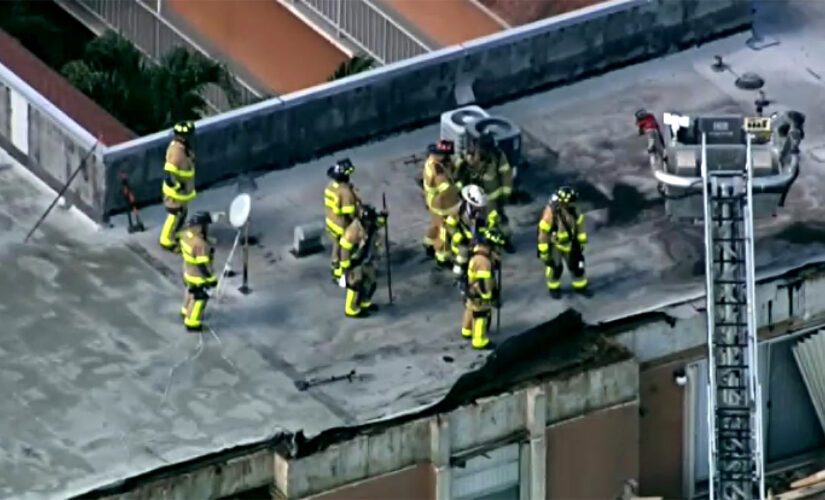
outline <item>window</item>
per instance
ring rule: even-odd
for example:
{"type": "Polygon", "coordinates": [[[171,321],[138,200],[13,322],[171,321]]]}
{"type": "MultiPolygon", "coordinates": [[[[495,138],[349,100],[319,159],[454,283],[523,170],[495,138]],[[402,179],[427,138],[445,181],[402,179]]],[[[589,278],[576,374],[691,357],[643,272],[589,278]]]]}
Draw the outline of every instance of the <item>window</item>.
{"type": "Polygon", "coordinates": [[[464,459],[454,459],[451,469],[451,499],[456,500],[520,500],[520,443],[514,443],[509,445],[475,454],[464,459]]]}

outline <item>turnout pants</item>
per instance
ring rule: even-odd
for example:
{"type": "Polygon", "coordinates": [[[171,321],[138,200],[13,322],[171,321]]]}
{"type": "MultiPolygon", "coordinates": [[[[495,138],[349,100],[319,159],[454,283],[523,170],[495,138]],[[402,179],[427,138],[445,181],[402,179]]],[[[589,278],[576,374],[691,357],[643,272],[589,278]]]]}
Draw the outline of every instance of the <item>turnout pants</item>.
{"type": "Polygon", "coordinates": [[[545,273],[548,289],[552,291],[561,289],[561,278],[565,264],[573,276],[571,283],[572,287],[577,290],[582,290],[586,288],[589,283],[585,274],[585,264],[582,246],[574,243],[568,252],[564,252],[551,243],[550,245],[549,258],[545,261],[546,267],[545,273]]]}
{"type": "Polygon", "coordinates": [[[358,266],[348,271],[346,278],[346,284],[347,288],[345,306],[345,312],[346,316],[353,317],[359,316],[364,309],[369,309],[372,305],[372,297],[376,289],[376,275],[374,267],[371,262],[358,266]]]}
{"type": "Polygon", "coordinates": [[[489,344],[488,332],[492,315],[492,307],[491,302],[477,299],[467,299],[464,312],[462,326],[462,336],[468,338],[472,337],[472,347],[478,349],[482,349],[489,344]]]}
{"type": "Polygon", "coordinates": [[[194,286],[188,285],[185,294],[184,304],[181,310],[181,314],[183,318],[184,325],[188,328],[193,329],[197,329],[202,327],[202,320],[204,311],[209,297],[206,292],[206,288],[202,286],[194,286]]]}
{"type": "Polygon", "coordinates": [[[497,211],[499,215],[497,225],[502,234],[508,241],[511,239],[512,233],[511,229],[509,225],[509,220],[505,212],[505,206],[506,204],[503,196],[502,196],[490,202],[491,207],[497,211]]]}
{"type": "Polygon", "coordinates": [[[438,264],[449,264],[451,259],[451,252],[450,241],[447,230],[446,217],[433,213],[431,216],[437,229],[436,238],[434,243],[435,259],[438,264]]]}
{"type": "Polygon", "coordinates": [[[160,246],[172,251],[177,245],[178,241],[178,232],[181,230],[186,219],[188,210],[186,204],[176,208],[165,207],[168,213],[162,228],[159,239],[160,246]]]}
{"type": "Polygon", "coordinates": [[[450,257],[450,251],[449,242],[446,225],[444,217],[430,210],[430,225],[423,240],[424,246],[433,249],[436,261],[440,264],[445,264],[449,263],[450,257]]]}
{"type": "Polygon", "coordinates": [[[338,279],[343,273],[340,267],[340,245],[339,241],[342,234],[335,233],[328,226],[326,230],[328,236],[331,241],[331,246],[330,267],[334,276],[338,279]]]}

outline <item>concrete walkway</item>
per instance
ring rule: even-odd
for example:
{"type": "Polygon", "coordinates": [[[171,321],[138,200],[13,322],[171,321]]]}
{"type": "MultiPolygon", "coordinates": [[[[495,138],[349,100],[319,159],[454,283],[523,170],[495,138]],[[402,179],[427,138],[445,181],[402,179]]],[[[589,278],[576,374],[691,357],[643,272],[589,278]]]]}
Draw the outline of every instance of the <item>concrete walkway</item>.
{"type": "Polygon", "coordinates": [[[497,32],[503,29],[494,19],[467,0],[382,0],[382,3],[394,10],[413,24],[431,39],[444,46],[454,45],[497,32]]]}
{"type": "Polygon", "coordinates": [[[258,80],[277,93],[286,93],[303,89],[326,81],[340,63],[347,60],[347,56],[307,25],[274,0],[241,0],[200,2],[192,0],[169,0],[165,5],[192,29],[208,39],[217,49],[243,66],[258,80]]]}
{"type": "Polygon", "coordinates": [[[516,26],[526,24],[549,17],[554,16],[600,3],[607,0],[480,0],[480,2],[511,25],[516,26]]]}

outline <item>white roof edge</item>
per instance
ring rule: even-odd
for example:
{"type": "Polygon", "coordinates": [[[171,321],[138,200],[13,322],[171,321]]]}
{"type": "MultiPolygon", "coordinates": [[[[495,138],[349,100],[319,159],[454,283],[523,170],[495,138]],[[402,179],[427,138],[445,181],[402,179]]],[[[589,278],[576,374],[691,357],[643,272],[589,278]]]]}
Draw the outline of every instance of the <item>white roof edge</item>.
{"type": "Polygon", "coordinates": [[[12,89],[24,96],[28,102],[50,116],[70,134],[82,144],[79,145],[89,149],[97,142],[97,138],[38,92],[7,67],[0,62],[0,82],[4,83],[12,89]]]}

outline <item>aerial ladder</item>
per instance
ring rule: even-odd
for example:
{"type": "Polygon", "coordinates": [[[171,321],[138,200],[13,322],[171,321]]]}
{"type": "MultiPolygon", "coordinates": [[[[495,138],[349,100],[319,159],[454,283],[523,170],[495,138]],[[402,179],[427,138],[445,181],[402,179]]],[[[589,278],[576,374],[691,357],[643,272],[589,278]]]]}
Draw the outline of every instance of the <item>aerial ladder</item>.
{"type": "Polygon", "coordinates": [[[703,114],[697,116],[664,113],[662,130],[652,113],[642,109],[635,113],[639,133],[647,135],[650,166],[665,202],[665,213],[677,220],[703,221],[705,229],[708,371],[707,401],[709,490],[711,500],[765,499],[762,402],[758,373],[755,304],[754,218],[774,215],[776,209],[782,207],[799,173],[799,145],[804,137],[805,116],[800,112],[789,110],[762,117],[762,95],[757,105],[757,116],[703,114]]]}
{"type": "Polygon", "coordinates": [[[701,175],[703,190],[706,264],[708,369],[708,419],[709,491],[711,500],[745,500],[765,498],[763,460],[762,406],[758,375],[755,299],[753,207],[753,169],[752,134],[746,130],[746,163],[726,165],[726,170],[708,170],[707,131],[701,130],[701,175]]]}

